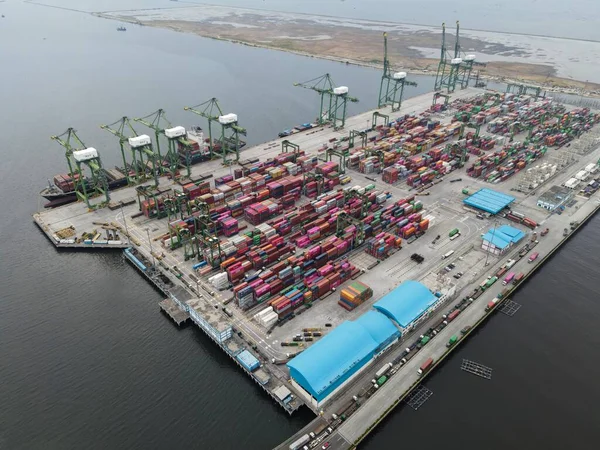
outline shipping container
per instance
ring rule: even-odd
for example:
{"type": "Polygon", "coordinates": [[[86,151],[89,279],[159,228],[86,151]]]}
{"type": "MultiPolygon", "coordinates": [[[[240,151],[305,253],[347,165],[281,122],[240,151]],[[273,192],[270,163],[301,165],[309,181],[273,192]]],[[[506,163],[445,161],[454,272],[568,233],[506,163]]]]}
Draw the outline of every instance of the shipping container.
{"type": "Polygon", "coordinates": [[[446,345],[448,348],[453,346],[454,345],[455,345],[458,340],[458,337],[455,335],[453,335],[450,339],[446,345]]]}
{"type": "Polygon", "coordinates": [[[513,283],[515,285],[519,284],[523,279],[524,278],[524,274],[522,273],[520,273],[514,278],[513,283]]]}
{"type": "Polygon", "coordinates": [[[513,281],[515,277],[515,273],[514,272],[510,272],[504,279],[502,283],[505,286],[512,282],[513,281]]]}
{"type": "Polygon", "coordinates": [[[417,373],[420,375],[422,375],[428,371],[429,370],[430,370],[433,365],[434,361],[434,359],[430,357],[423,363],[417,373]]]}

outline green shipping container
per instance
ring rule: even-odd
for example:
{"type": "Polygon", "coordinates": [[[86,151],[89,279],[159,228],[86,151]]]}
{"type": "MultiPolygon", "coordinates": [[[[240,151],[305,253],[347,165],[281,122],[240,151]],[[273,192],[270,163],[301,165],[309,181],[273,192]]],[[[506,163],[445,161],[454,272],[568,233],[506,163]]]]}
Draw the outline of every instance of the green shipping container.
{"type": "Polygon", "coordinates": [[[462,194],[466,195],[470,194],[469,193],[468,189],[462,189],[462,194]]]}
{"type": "Polygon", "coordinates": [[[455,344],[458,340],[458,337],[455,335],[453,335],[450,339],[448,343],[449,346],[451,346],[455,344]]]}
{"type": "Polygon", "coordinates": [[[449,232],[449,237],[451,237],[459,233],[459,229],[457,228],[454,229],[449,232]]]}
{"type": "Polygon", "coordinates": [[[430,339],[430,337],[428,336],[424,336],[421,341],[421,344],[424,345],[428,343],[430,339]]]}
{"type": "Polygon", "coordinates": [[[387,380],[387,378],[385,375],[381,377],[377,380],[377,385],[380,386],[384,384],[387,380]]]}

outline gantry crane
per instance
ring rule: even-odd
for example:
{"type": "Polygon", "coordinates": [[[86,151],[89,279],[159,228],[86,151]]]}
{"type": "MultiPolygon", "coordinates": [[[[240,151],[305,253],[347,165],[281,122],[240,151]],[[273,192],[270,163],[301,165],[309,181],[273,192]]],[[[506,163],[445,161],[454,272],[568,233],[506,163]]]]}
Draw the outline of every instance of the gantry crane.
{"type": "Polygon", "coordinates": [[[239,162],[239,151],[242,142],[238,136],[247,134],[246,129],[238,125],[238,119],[236,114],[224,114],[216,98],[211,99],[198,105],[190,107],[184,107],[184,110],[192,112],[207,119],[208,123],[209,143],[210,158],[212,159],[215,154],[215,144],[212,134],[212,123],[215,122],[219,124],[221,128],[220,138],[221,152],[223,160],[223,164],[228,165],[233,161],[228,158],[228,154],[235,154],[235,162],[239,162]]]}
{"type": "Polygon", "coordinates": [[[449,94],[455,91],[459,69],[462,59],[458,57],[452,57],[449,53],[446,44],[446,33],[445,22],[442,25],[442,40],[440,58],[438,66],[434,88],[435,91],[440,91],[445,88],[449,94]]]}
{"type": "Polygon", "coordinates": [[[392,73],[388,57],[387,34],[388,33],[384,32],[384,64],[380,87],[378,105],[379,108],[390,105],[393,112],[400,110],[405,86],[417,86],[416,82],[406,80],[407,72],[396,72],[392,73]]]}
{"type": "MultiPolygon", "coordinates": [[[[476,56],[473,54],[465,54],[462,50],[460,43],[460,29],[459,20],[456,23],[456,34],[454,58],[461,60],[458,67],[457,80],[462,90],[469,86],[472,71],[474,66],[486,67],[485,63],[476,62],[476,56]]],[[[479,71],[476,76],[479,78],[479,71]]]]}
{"type": "Polygon", "coordinates": [[[212,122],[218,122],[219,117],[223,115],[223,113],[216,97],[211,99],[198,105],[190,107],[184,107],[184,110],[192,112],[198,115],[207,119],[208,123],[209,147],[210,155],[211,160],[214,155],[214,143],[212,135],[212,122]]]}
{"type": "Polygon", "coordinates": [[[443,106],[446,107],[448,106],[450,100],[450,96],[448,95],[437,92],[436,91],[433,95],[433,99],[432,108],[436,106],[438,103],[438,99],[443,98],[444,100],[443,106]]]}
{"type": "Polygon", "coordinates": [[[283,140],[281,143],[282,147],[282,153],[293,153],[293,162],[296,163],[297,159],[300,155],[300,146],[287,140],[283,140]]]}
{"type": "Polygon", "coordinates": [[[542,87],[536,86],[532,86],[519,83],[507,83],[506,93],[513,93],[517,95],[533,95],[536,100],[542,95],[542,87]]]}
{"type": "Polygon", "coordinates": [[[350,155],[349,147],[345,147],[343,148],[327,148],[325,151],[325,158],[326,162],[332,161],[334,156],[338,157],[339,161],[339,174],[345,174],[347,165],[347,159],[350,155]]]}
{"type": "Polygon", "coordinates": [[[324,189],[324,178],[322,174],[317,174],[313,172],[305,172],[303,175],[302,193],[306,196],[306,190],[307,184],[311,182],[311,181],[315,181],[317,185],[317,197],[323,193],[324,189]]]}
{"type": "Polygon", "coordinates": [[[152,175],[154,179],[155,186],[158,186],[158,175],[156,165],[156,154],[153,149],[151,140],[148,135],[138,135],[131,123],[129,118],[125,116],[119,120],[109,125],[101,125],[101,128],[108,131],[112,134],[119,138],[119,142],[124,165],[124,169],[129,183],[133,184],[145,181],[147,178],[147,163],[152,162],[152,175]],[[126,159],[124,145],[127,141],[131,151],[133,162],[131,165],[134,171],[134,177],[130,176],[126,159]],[[132,135],[130,136],[125,135],[127,128],[132,135]],[[144,154],[146,157],[146,162],[144,162],[144,154]]]}
{"type": "Polygon", "coordinates": [[[330,122],[336,130],[344,127],[346,118],[347,108],[347,102],[358,102],[358,99],[348,95],[348,87],[344,86],[335,87],[335,84],[328,73],[320,77],[301,83],[294,83],[294,86],[302,87],[317,92],[320,97],[320,108],[317,123],[323,125],[330,122]]]}
{"type": "Polygon", "coordinates": [[[192,143],[186,139],[186,131],[184,127],[180,126],[173,127],[171,123],[166,117],[166,113],[162,108],[147,116],[140,118],[134,118],[133,120],[143,124],[155,131],[155,138],[157,150],[157,155],[161,172],[168,172],[173,179],[177,178],[181,161],[178,150],[178,145],[185,149],[186,158],[185,159],[185,165],[187,169],[187,177],[191,176],[190,165],[191,163],[189,154],[192,149],[192,143]],[[163,135],[168,139],[168,151],[164,159],[161,153],[160,144],[160,136],[163,135]],[[168,164],[167,169],[163,165],[163,160],[168,164]]]}
{"type": "Polygon", "coordinates": [[[68,128],[64,133],[58,136],[51,136],[51,139],[57,142],[64,148],[70,175],[73,180],[74,188],[77,198],[85,202],[88,208],[92,209],[109,202],[110,198],[106,176],[103,170],[100,157],[96,149],[91,147],[87,147],[78,136],[73,128],[68,128]],[[105,202],[98,205],[91,205],[89,199],[98,195],[105,195],[105,202]],[[91,176],[88,184],[81,167],[82,163],[90,169],[91,176]],[[72,140],[77,145],[77,149],[73,149],[72,140]],[[78,179],[74,174],[78,173],[78,179]],[[75,163],[76,173],[73,166],[75,163]]]}
{"type": "Polygon", "coordinates": [[[364,131],[350,130],[349,135],[348,142],[349,148],[353,148],[355,145],[355,140],[357,137],[361,139],[360,140],[361,147],[366,147],[368,142],[368,136],[366,131],[364,131]]]}
{"type": "Polygon", "coordinates": [[[356,228],[356,233],[352,242],[352,249],[356,248],[361,245],[364,241],[365,237],[364,224],[362,220],[356,219],[350,216],[347,212],[343,211],[338,214],[336,221],[336,235],[341,238],[344,234],[344,230],[349,226],[354,225],[356,228]]]}
{"type": "Polygon", "coordinates": [[[372,116],[372,128],[376,128],[378,120],[378,118],[382,118],[384,122],[385,127],[386,126],[390,123],[390,119],[388,115],[375,111],[372,116]]]}

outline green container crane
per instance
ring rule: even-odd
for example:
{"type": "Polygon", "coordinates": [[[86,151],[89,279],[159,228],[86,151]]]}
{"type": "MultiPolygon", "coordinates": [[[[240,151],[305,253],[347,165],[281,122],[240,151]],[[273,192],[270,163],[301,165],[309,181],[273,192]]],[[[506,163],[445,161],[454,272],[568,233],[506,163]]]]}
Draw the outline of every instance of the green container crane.
{"type": "MultiPolygon", "coordinates": [[[[446,33],[445,22],[442,25],[442,40],[440,56],[440,60],[438,66],[434,88],[435,91],[440,91],[446,89],[449,94],[455,91],[461,59],[457,57],[452,57],[449,53],[446,44],[446,33]]],[[[456,46],[455,48],[455,54],[456,52],[456,46]]]]}
{"type": "MultiPolygon", "coordinates": [[[[472,71],[474,66],[485,67],[485,63],[477,62],[474,54],[466,54],[461,50],[459,32],[460,31],[459,20],[456,23],[456,37],[454,58],[459,58],[461,61],[458,68],[457,78],[457,82],[463,90],[468,87],[470,82],[472,71]]],[[[479,71],[477,74],[477,79],[479,79],[479,71]]],[[[475,84],[477,88],[478,81],[475,84]]]]}
{"type": "Polygon", "coordinates": [[[58,136],[51,136],[51,139],[57,142],[64,148],[70,175],[74,183],[74,188],[77,198],[85,202],[89,209],[94,209],[103,206],[109,202],[110,198],[106,176],[102,166],[100,157],[96,149],[87,147],[78,136],[73,128],[69,128],[62,134],[58,136]],[[89,187],[85,180],[84,174],[82,170],[82,164],[89,168],[91,175],[89,187]],[[101,195],[105,197],[105,201],[99,204],[92,205],[89,199],[101,195]],[[77,145],[77,149],[73,149],[72,140],[77,145]],[[76,180],[75,173],[80,176],[76,180]]]}
{"type": "Polygon", "coordinates": [[[138,135],[131,123],[129,118],[125,116],[119,120],[109,125],[101,125],[101,129],[103,129],[118,137],[125,170],[129,184],[134,184],[145,181],[148,178],[147,173],[147,163],[152,162],[152,175],[154,179],[155,186],[158,186],[158,175],[156,165],[156,154],[153,149],[151,139],[146,135],[138,135]],[[127,141],[132,155],[133,162],[131,165],[134,171],[134,178],[129,175],[128,165],[125,155],[125,149],[124,145],[127,141]],[[130,130],[131,136],[125,135],[126,130],[130,130]],[[144,162],[144,156],[146,156],[146,162],[144,162]]]}
{"type": "Polygon", "coordinates": [[[187,170],[187,176],[191,177],[190,163],[190,159],[189,155],[192,145],[186,138],[186,133],[184,127],[174,127],[166,117],[166,113],[162,108],[155,112],[142,118],[134,118],[133,120],[146,126],[155,131],[155,137],[160,173],[169,173],[173,180],[177,178],[181,160],[178,151],[178,145],[181,145],[186,151],[186,156],[185,163],[187,170]],[[166,156],[163,160],[160,147],[160,136],[163,135],[168,139],[168,151],[166,156]],[[163,161],[167,161],[168,167],[163,167],[163,161]]]}
{"type": "Polygon", "coordinates": [[[198,105],[190,107],[184,107],[184,110],[192,112],[207,119],[208,123],[209,140],[210,158],[212,159],[215,155],[215,145],[212,134],[212,122],[218,123],[221,129],[220,137],[221,153],[224,165],[228,165],[239,162],[239,152],[241,145],[240,135],[247,135],[246,129],[238,125],[237,115],[233,114],[224,114],[216,98],[211,99],[198,105]],[[234,154],[234,160],[229,158],[229,154],[234,154]]]}
{"type": "Polygon", "coordinates": [[[392,72],[388,57],[387,32],[383,32],[384,42],[384,51],[383,72],[380,85],[378,104],[378,109],[388,105],[391,106],[391,110],[395,112],[400,110],[405,86],[417,86],[416,82],[406,80],[407,72],[392,72]]]}
{"type": "Polygon", "coordinates": [[[323,125],[330,122],[336,130],[344,127],[347,113],[347,102],[349,101],[354,103],[360,101],[357,99],[348,95],[348,88],[344,86],[337,87],[328,73],[320,77],[301,83],[294,83],[294,86],[302,87],[317,92],[320,97],[320,108],[316,123],[323,125]]]}
{"type": "Polygon", "coordinates": [[[218,122],[219,117],[223,115],[223,113],[216,97],[211,99],[198,105],[190,107],[184,107],[184,111],[189,111],[207,119],[208,123],[209,146],[210,156],[211,160],[214,156],[214,143],[212,135],[212,122],[218,122]]]}

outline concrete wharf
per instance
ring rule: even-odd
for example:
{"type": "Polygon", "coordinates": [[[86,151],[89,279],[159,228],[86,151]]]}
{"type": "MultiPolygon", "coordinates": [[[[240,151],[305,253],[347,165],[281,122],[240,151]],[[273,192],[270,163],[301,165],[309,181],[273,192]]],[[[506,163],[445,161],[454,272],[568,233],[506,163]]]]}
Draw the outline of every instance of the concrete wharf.
{"type": "MultiPolygon", "coordinates": [[[[291,324],[265,332],[249,315],[234,307],[226,307],[230,292],[219,293],[192,269],[192,262],[184,259],[182,251],[167,251],[156,242],[166,231],[167,219],[155,220],[140,215],[134,186],[111,192],[112,207],[89,210],[80,202],[34,214],[34,221],[57,248],[85,249],[120,248],[129,262],[164,295],[163,307],[172,312],[173,319],[186,315],[271,397],[290,414],[305,402],[289,381],[289,374],[284,366],[274,362],[288,360],[291,349],[279,346],[299,330],[330,322],[335,326],[345,320],[356,318],[368,310],[373,302],[362,304],[352,312],[341,311],[334,301],[319,301],[314,304],[310,313],[296,317],[291,324]],[[81,242],[61,242],[56,233],[71,227],[75,234],[90,233],[105,224],[117,230],[121,242],[110,244],[93,244],[81,242]],[[248,371],[236,357],[245,349],[256,356],[262,366],[256,371],[248,371]],[[293,395],[285,400],[281,398],[282,386],[293,395]],[[176,316],[175,307],[184,315],[176,316]]],[[[453,298],[465,296],[508,258],[514,256],[518,249],[499,258],[492,257],[489,267],[483,266],[485,257],[480,250],[482,233],[502,220],[491,217],[480,219],[463,208],[461,189],[466,185],[471,190],[491,186],[484,181],[467,177],[465,168],[452,172],[452,178],[463,176],[464,183],[440,183],[433,186],[422,199],[433,223],[426,235],[405,249],[380,262],[360,250],[352,252],[348,258],[363,271],[360,280],[373,287],[375,299],[381,297],[405,280],[418,280],[430,286],[435,285],[437,276],[449,262],[455,262],[466,275],[456,283],[456,295],[428,317],[381,358],[392,361],[406,348],[406,341],[412,341],[440,318],[453,298]],[[437,241],[433,239],[436,234],[444,235],[455,227],[461,230],[460,238],[452,241],[446,237],[437,241]],[[408,255],[417,250],[426,260],[421,264],[413,263],[408,255]],[[453,250],[456,258],[441,262],[438,255],[453,250]]],[[[330,442],[330,448],[353,448],[423,380],[415,373],[426,358],[433,357],[438,365],[457,346],[447,349],[448,339],[466,326],[477,327],[493,313],[485,311],[485,304],[503,289],[499,282],[476,300],[420,352],[400,369],[371,398],[365,399],[365,388],[377,367],[370,368],[320,409],[307,404],[318,416],[316,420],[278,447],[283,449],[308,430],[321,429],[324,422],[333,428],[333,433],[321,436],[313,442],[330,442]],[[330,418],[356,395],[361,398],[360,406],[344,422],[330,418]]],[[[536,249],[544,258],[535,264],[518,263],[519,270],[529,275],[543,264],[572,234],[562,236],[562,230],[572,221],[580,224],[573,229],[578,230],[598,209],[598,193],[588,199],[577,198],[577,204],[559,216],[537,208],[534,196],[514,192],[519,178],[515,175],[497,187],[515,196],[517,209],[552,230],[548,236],[541,238],[536,249]]],[[[280,153],[282,140],[291,140],[308,154],[316,154],[330,139],[346,137],[350,129],[361,130],[369,128],[374,110],[347,119],[345,130],[320,127],[252,147],[243,151],[242,158],[270,158],[280,153]]],[[[432,93],[404,100],[402,113],[392,113],[388,107],[377,111],[393,118],[401,115],[421,112],[431,106],[432,93]]],[[[233,169],[216,160],[192,166],[192,178],[211,172],[216,177],[230,174],[233,169]]],[[[386,185],[377,180],[377,184],[396,198],[405,198],[411,189],[405,184],[386,185]]],[[[367,185],[373,180],[360,172],[349,171],[354,184],[367,185]]],[[[580,166],[600,160],[600,149],[581,157],[580,166]]],[[[470,97],[482,91],[471,88],[452,94],[452,99],[470,97]]],[[[159,190],[179,188],[171,179],[160,177],[159,190]]],[[[565,169],[548,182],[562,184],[573,170],[565,169]]],[[[447,123],[450,117],[433,117],[447,123]]]]}

